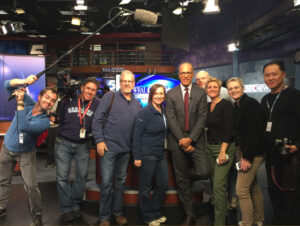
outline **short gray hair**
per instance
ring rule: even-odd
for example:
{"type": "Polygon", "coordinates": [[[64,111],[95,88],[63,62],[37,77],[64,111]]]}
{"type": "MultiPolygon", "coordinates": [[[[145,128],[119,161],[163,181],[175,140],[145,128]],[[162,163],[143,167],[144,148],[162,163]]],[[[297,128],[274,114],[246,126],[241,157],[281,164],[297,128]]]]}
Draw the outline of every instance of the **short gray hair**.
{"type": "Polygon", "coordinates": [[[122,71],[120,76],[120,80],[122,80],[123,75],[128,74],[132,76],[133,80],[134,81],[135,81],[135,77],[134,73],[129,70],[126,70],[122,71]]]}
{"type": "Polygon", "coordinates": [[[237,82],[242,86],[240,87],[244,88],[244,83],[242,79],[237,77],[231,77],[226,83],[227,88],[228,88],[228,84],[231,82],[237,82]]]}

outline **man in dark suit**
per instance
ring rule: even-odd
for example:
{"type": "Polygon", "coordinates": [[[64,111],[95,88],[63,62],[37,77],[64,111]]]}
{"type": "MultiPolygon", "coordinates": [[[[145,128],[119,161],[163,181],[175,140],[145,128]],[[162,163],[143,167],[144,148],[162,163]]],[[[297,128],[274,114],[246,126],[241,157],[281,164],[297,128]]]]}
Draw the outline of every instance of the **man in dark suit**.
{"type": "Polygon", "coordinates": [[[195,223],[196,217],[193,210],[192,189],[192,182],[196,179],[207,178],[209,174],[209,170],[204,136],[204,130],[207,112],[207,101],[205,91],[196,85],[191,83],[194,75],[192,63],[182,63],[179,67],[179,74],[180,84],[172,89],[167,93],[166,110],[166,115],[169,129],[168,136],[168,150],[171,150],[176,182],[180,200],[183,205],[186,216],[182,225],[190,225],[195,223]],[[188,159],[191,158],[193,163],[193,167],[192,172],[189,168],[188,159]]]}

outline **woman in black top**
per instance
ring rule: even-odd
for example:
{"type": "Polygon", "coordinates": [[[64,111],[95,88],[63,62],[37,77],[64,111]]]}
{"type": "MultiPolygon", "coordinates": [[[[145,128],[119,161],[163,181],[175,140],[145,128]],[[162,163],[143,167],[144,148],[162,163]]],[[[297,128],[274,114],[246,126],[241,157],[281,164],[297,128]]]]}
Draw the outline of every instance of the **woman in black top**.
{"type": "Polygon", "coordinates": [[[240,170],[237,177],[236,191],[239,201],[240,208],[242,213],[242,220],[238,225],[245,226],[252,226],[252,224],[261,225],[264,219],[263,198],[260,188],[257,183],[256,174],[260,166],[264,159],[264,153],[266,149],[263,133],[264,133],[264,115],[260,105],[256,100],[247,96],[244,92],[244,88],[243,81],[239,78],[233,77],[228,80],[227,83],[228,92],[231,98],[235,100],[235,104],[236,108],[234,128],[235,128],[235,138],[238,149],[241,156],[240,163],[240,170]]]}
{"type": "Polygon", "coordinates": [[[230,102],[220,97],[220,91],[222,82],[219,79],[211,77],[207,82],[206,87],[206,91],[212,102],[208,103],[208,111],[206,127],[207,127],[207,143],[209,163],[211,167],[211,175],[213,182],[214,208],[215,216],[214,225],[225,225],[225,220],[227,212],[227,208],[226,187],[228,174],[233,163],[235,152],[235,145],[233,142],[233,131],[234,109],[230,102]]]}

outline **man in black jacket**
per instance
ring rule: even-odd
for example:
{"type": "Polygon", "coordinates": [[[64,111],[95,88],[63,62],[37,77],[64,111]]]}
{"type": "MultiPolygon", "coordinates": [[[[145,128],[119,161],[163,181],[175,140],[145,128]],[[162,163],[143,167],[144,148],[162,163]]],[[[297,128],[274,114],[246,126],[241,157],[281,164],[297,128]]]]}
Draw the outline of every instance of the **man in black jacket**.
{"type": "Polygon", "coordinates": [[[300,92],[292,87],[288,87],[283,80],[286,76],[284,61],[273,61],[266,64],[263,69],[265,84],[271,89],[270,93],[264,96],[261,103],[267,116],[266,127],[265,132],[268,144],[269,154],[266,165],[267,169],[269,190],[274,212],[274,220],[273,224],[284,225],[300,225],[300,205],[299,201],[300,197],[300,168],[299,159],[300,137],[300,92]]]}

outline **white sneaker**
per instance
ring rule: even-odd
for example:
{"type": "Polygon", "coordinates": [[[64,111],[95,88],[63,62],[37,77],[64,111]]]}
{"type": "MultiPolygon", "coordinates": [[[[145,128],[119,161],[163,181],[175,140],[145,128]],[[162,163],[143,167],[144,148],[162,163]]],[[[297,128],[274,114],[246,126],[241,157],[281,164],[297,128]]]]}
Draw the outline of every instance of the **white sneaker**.
{"type": "Polygon", "coordinates": [[[148,226],[160,226],[160,222],[156,221],[158,220],[154,220],[150,222],[149,221],[148,226]]]}
{"type": "Polygon", "coordinates": [[[263,226],[263,223],[260,221],[258,221],[253,224],[256,226],[263,226]]]}
{"type": "Polygon", "coordinates": [[[164,216],[161,217],[156,220],[157,221],[160,223],[165,223],[167,220],[168,219],[164,216]]]}

